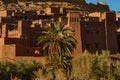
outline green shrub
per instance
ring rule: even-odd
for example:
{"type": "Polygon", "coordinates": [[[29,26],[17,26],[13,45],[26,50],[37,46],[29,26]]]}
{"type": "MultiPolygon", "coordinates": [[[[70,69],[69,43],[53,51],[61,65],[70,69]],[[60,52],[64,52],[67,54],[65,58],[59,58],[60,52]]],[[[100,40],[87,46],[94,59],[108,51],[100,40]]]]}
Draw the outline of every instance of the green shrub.
{"type": "Polygon", "coordinates": [[[16,61],[12,62],[8,61],[0,61],[0,80],[19,80],[17,79],[24,80],[32,80],[36,79],[41,80],[120,80],[120,60],[116,60],[112,61],[110,57],[110,55],[108,51],[103,51],[102,53],[98,55],[99,54],[92,54],[88,52],[84,52],[84,53],[79,55],[75,58],[73,60],[70,56],[62,55],[61,57],[57,56],[50,60],[44,65],[43,66],[40,62],[32,61],[26,62],[28,61],[16,61]]]}
{"type": "Polygon", "coordinates": [[[15,67],[14,63],[6,61],[1,61],[0,64],[0,80],[9,80],[11,77],[12,75],[14,78],[15,71],[15,67]]]}
{"type": "Polygon", "coordinates": [[[92,75],[92,69],[95,58],[95,56],[88,53],[89,52],[84,52],[84,53],[79,55],[79,56],[74,59],[73,58],[72,65],[72,76],[74,80],[90,80],[90,79],[92,75]]]}
{"type": "Polygon", "coordinates": [[[114,61],[111,65],[112,74],[113,74],[115,80],[120,80],[120,60],[116,60],[118,61],[114,61]]]}
{"type": "Polygon", "coordinates": [[[40,63],[38,63],[34,61],[26,62],[28,61],[17,61],[16,63],[15,61],[16,69],[16,77],[23,80],[32,80],[32,78],[35,78],[34,71],[36,71],[41,67],[40,63]]]}
{"type": "Polygon", "coordinates": [[[1,61],[0,64],[0,80],[10,80],[16,78],[23,80],[33,80],[31,79],[36,78],[35,73],[34,75],[34,71],[36,71],[43,66],[39,63],[35,61],[29,61],[31,62],[23,61],[17,61],[13,62],[7,61],[1,61]]]}
{"type": "MultiPolygon", "coordinates": [[[[85,52],[82,54],[81,54],[73,60],[72,65],[73,66],[72,69],[72,76],[74,80],[114,80],[113,71],[116,71],[114,70],[119,71],[117,67],[118,67],[118,65],[120,66],[119,64],[113,68],[116,68],[113,70],[111,64],[112,66],[112,60],[111,62],[109,51],[103,51],[102,53],[98,55],[99,54],[90,54],[89,52],[85,52]]],[[[117,74],[120,72],[116,72],[116,74],[117,74]]],[[[117,76],[119,75],[115,75],[117,76]]]]}
{"type": "Polygon", "coordinates": [[[43,80],[119,80],[120,78],[120,60],[114,61],[111,60],[110,56],[109,51],[102,51],[102,53],[98,55],[99,54],[92,54],[88,52],[84,52],[84,53],[77,56],[76,58],[72,59],[66,59],[68,58],[62,59],[62,57],[59,61],[59,58],[56,57],[56,58],[50,61],[45,65],[43,69],[40,69],[40,70],[36,72],[36,74],[38,77],[38,79],[43,80]],[[70,63],[72,60],[72,64],[70,63]],[[65,65],[66,67],[63,66],[65,65]],[[68,73],[69,71],[69,75],[68,73]],[[67,70],[68,69],[70,70],[67,70]]]}
{"type": "Polygon", "coordinates": [[[103,79],[106,80],[110,80],[109,77],[111,75],[110,70],[110,65],[111,63],[109,51],[102,51],[102,53],[100,55],[96,56],[96,60],[95,58],[92,69],[92,73],[93,75],[92,76],[93,78],[99,80],[97,79],[101,80],[103,79]]]}

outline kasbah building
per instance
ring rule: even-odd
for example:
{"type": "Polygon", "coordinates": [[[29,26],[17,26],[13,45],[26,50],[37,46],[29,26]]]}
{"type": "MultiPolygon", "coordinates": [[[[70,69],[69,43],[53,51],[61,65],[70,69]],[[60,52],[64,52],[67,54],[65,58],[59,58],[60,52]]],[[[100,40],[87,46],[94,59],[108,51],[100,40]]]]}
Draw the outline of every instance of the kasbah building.
{"type": "MultiPolygon", "coordinates": [[[[120,24],[120,15],[115,15],[117,14],[113,11],[103,12],[104,13],[99,12],[89,13],[89,11],[79,9],[75,8],[61,7],[47,7],[47,8],[36,10],[13,10],[15,9],[9,10],[5,10],[7,9],[0,10],[0,59],[7,59],[5,58],[12,60],[25,59],[32,60],[30,59],[43,60],[44,58],[42,52],[39,45],[37,45],[37,40],[40,35],[41,37],[41,32],[43,27],[46,25],[53,25],[51,24],[55,21],[64,21],[66,26],[72,27],[73,31],[74,31],[73,36],[76,38],[77,42],[77,46],[73,54],[75,56],[85,51],[86,50],[92,53],[99,52],[100,52],[103,50],[109,50],[111,54],[116,54],[120,52],[120,32],[119,28],[120,24]],[[34,57],[35,52],[36,52],[40,53],[40,57],[34,57]]],[[[21,3],[19,4],[28,6],[30,5],[34,6],[35,5],[25,3],[21,3]]],[[[67,3],[63,3],[64,6],[68,4],[67,3]]]]}

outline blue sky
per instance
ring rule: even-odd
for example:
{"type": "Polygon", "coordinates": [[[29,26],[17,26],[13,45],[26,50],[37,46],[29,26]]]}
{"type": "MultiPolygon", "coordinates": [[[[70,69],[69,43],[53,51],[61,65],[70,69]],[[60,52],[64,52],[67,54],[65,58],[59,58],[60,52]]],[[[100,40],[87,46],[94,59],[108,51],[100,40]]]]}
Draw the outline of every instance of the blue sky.
{"type": "Polygon", "coordinates": [[[89,2],[93,3],[102,2],[106,2],[109,6],[111,10],[115,10],[116,12],[120,11],[120,0],[86,0],[87,3],[91,3],[89,2]]]}

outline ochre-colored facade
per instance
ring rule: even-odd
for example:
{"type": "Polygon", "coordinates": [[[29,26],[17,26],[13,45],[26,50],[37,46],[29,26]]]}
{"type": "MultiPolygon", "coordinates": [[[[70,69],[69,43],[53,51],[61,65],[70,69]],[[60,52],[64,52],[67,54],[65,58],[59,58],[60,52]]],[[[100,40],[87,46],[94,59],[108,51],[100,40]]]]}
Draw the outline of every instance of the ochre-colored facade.
{"type": "Polygon", "coordinates": [[[30,58],[34,56],[36,50],[41,53],[39,54],[42,56],[42,52],[41,52],[40,45],[37,45],[37,40],[39,36],[41,36],[42,29],[47,25],[52,25],[52,22],[57,21],[64,21],[66,26],[72,27],[73,31],[74,31],[73,36],[76,38],[77,42],[77,46],[74,52],[73,56],[76,56],[81,53],[85,50],[87,50],[92,53],[98,51],[96,52],[100,52],[103,50],[109,50],[112,54],[117,53],[119,52],[118,47],[117,39],[117,35],[116,26],[117,28],[116,20],[116,16],[115,12],[111,11],[109,12],[99,13],[100,15],[99,17],[91,16],[88,14],[89,12],[83,10],[66,8],[56,7],[50,7],[52,8],[47,8],[40,10],[35,11],[31,10],[27,11],[21,10],[6,10],[0,11],[0,58],[8,57],[12,59],[16,59],[19,57],[30,57],[30,58]]]}
{"type": "Polygon", "coordinates": [[[82,33],[83,49],[87,49],[91,52],[93,52],[97,51],[101,52],[101,50],[108,50],[112,53],[118,53],[117,37],[116,34],[117,34],[116,29],[116,19],[115,15],[117,15],[112,11],[110,12],[106,12],[101,14],[101,17],[97,18],[99,17],[88,17],[83,20],[81,20],[82,33]],[[92,18],[94,19],[91,19],[92,18]],[[86,20],[88,21],[85,21],[86,20]]]}

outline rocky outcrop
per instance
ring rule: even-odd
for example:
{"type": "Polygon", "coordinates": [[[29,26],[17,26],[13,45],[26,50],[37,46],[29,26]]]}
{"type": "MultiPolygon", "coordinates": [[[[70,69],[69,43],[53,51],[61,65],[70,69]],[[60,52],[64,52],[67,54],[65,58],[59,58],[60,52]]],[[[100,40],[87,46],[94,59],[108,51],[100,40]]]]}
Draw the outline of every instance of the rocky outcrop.
{"type": "Polygon", "coordinates": [[[3,1],[5,3],[17,3],[19,1],[26,2],[30,1],[35,2],[52,2],[50,1],[55,2],[68,2],[76,4],[85,4],[86,3],[85,0],[0,0],[3,1]]]}
{"type": "Polygon", "coordinates": [[[91,11],[91,12],[98,11],[102,12],[109,11],[110,10],[108,5],[104,3],[105,4],[101,4],[104,2],[98,2],[97,4],[93,4],[93,3],[86,4],[85,8],[86,6],[86,10],[87,9],[91,11]]]}
{"type": "Polygon", "coordinates": [[[1,1],[5,4],[13,3],[17,3],[18,0],[0,0],[1,1]]]}
{"type": "Polygon", "coordinates": [[[85,2],[87,1],[83,0],[0,0],[3,1],[4,5],[5,4],[15,3],[18,4],[18,1],[21,2],[19,1],[26,2],[34,2],[32,3],[41,2],[66,2],[70,3],[74,6],[78,7],[83,10],[83,9],[86,10],[90,11],[91,12],[97,11],[101,12],[108,11],[110,10],[108,5],[106,3],[102,2],[100,2],[96,4],[91,3],[87,3],[85,2]]]}

